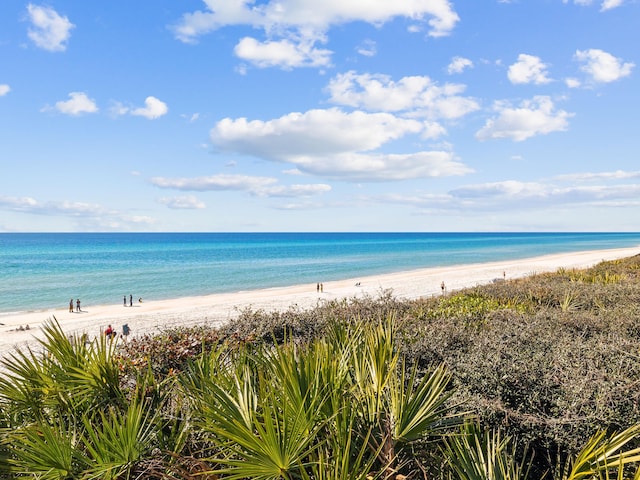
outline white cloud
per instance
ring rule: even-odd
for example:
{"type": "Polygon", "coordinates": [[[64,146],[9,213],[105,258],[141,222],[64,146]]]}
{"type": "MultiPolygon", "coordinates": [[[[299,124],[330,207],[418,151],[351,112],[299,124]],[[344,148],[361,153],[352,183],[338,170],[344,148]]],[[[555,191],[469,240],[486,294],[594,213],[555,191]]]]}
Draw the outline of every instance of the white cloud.
{"type": "Polygon", "coordinates": [[[424,139],[434,139],[447,134],[446,129],[442,125],[437,122],[423,122],[424,128],[421,137],[424,139]]]}
{"type": "Polygon", "coordinates": [[[474,171],[454,158],[453,153],[445,151],[421,151],[408,154],[365,154],[354,152],[348,152],[325,157],[310,155],[297,157],[291,160],[304,172],[328,178],[353,182],[367,182],[396,181],[420,178],[430,178],[465,175],[474,171]]]}
{"type": "Polygon", "coordinates": [[[185,42],[193,41],[198,36],[226,26],[237,25],[249,25],[269,32],[294,28],[302,30],[326,31],[330,26],[360,21],[380,25],[399,17],[408,18],[417,22],[422,22],[428,17],[427,23],[431,28],[429,34],[433,36],[447,35],[455,26],[459,19],[448,0],[396,0],[392,2],[371,2],[367,0],[334,1],[312,0],[270,0],[258,5],[246,0],[204,0],[207,10],[184,14],[181,21],[174,28],[177,37],[185,42]]]}
{"type": "MultiPolygon", "coordinates": [[[[55,105],[55,109],[64,114],[75,116],[81,115],[85,113],[94,113],[98,111],[98,108],[94,100],[90,98],[83,92],[71,92],[69,95],[70,99],[66,101],[58,101],[55,105]]],[[[46,106],[45,110],[49,108],[46,106]]]]}
{"type": "Polygon", "coordinates": [[[9,93],[11,90],[10,86],[7,84],[0,84],[0,96],[3,96],[9,93]]]}
{"type": "Polygon", "coordinates": [[[601,5],[601,11],[606,11],[620,6],[623,5],[624,1],[622,0],[604,0],[601,5]]]}
{"type": "Polygon", "coordinates": [[[520,107],[514,108],[507,104],[496,102],[495,109],[498,113],[497,117],[489,120],[476,134],[476,138],[483,140],[501,138],[510,138],[515,141],[522,141],[533,136],[559,131],[565,131],[568,127],[568,119],[574,115],[562,110],[556,111],[552,100],[547,96],[537,96],[521,103],[520,107]]]}
{"type": "Polygon", "coordinates": [[[131,115],[138,116],[142,116],[148,119],[156,119],[164,115],[168,112],[168,108],[166,104],[155,97],[149,95],[145,100],[145,107],[137,108],[130,110],[131,115]]]}
{"type": "Polygon", "coordinates": [[[365,39],[356,49],[357,53],[364,56],[369,57],[374,57],[377,53],[377,45],[375,41],[369,39],[365,39]]]}
{"type": "Polygon", "coordinates": [[[59,15],[53,8],[28,4],[27,8],[29,19],[32,25],[28,30],[28,37],[40,48],[50,51],[62,51],[66,50],[66,44],[70,36],[70,31],[76,26],[71,23],[67,17],[59,15]]]}
{"type": "Polygon", "coordinates": [[[151,179],[151,183],[158,187],[189,191],[213,191],[236,190],[252,191],[276,183],[277,179],[270,177],[263,177],[239,175],[231,175],[221,174],[207,177],[183,178],[173,178],[155,177],[151,179]]]}
{"type": "Polygon", "coordinates": [[[612,82],[629,75],[635,65],[630,62],[623,62],[622,59],[615,57],[609,53],[599,49],[590,49],[588,50],[577,50],[575,56],[576,60],[583,63],[580,69],[591,77],[592,81],[599,83],[607,83],[612,82]]]}
{"type": "Polygon", "coordinates": [[[478,103],[473,98],[460,96],[467,87],[460,84],[446,84],[442,86],[437,85],[427,76],[414,76],[404,77],[395,83],[388,75],[357,74],[352,71],[337,75],[331,80],[327,88],[332,103],[374,111],[398,112],[403,111],[421,115],[436,119],[455,119],[479,109],[478,103]]]}
{"type": "MultiPolygon", "coordinates": [[[[602,0],[600,11],[606,11],[623,5],[625,0],[602,0]]],[[[573,3],[577,5],[588,6],[592,5],[594,3],[593,0],[574,0],[573,3]]],[[[570,0],[563,0],[563,3],[570,3],[570,0]]]]}
{"type": "Polygon", "coordinates": [[[328,192],[332,190],[331,186],[326,184],[296,184],[292,185],[276,185],[264,188],[264,189],[253,192],[255,194],[261,196],[275,197],[294,198],[314,196],[328,192]]]}
{"type": "Polygon", "coordinates": [[[591,172],[575,174],[558,175],[553,179],[564,181],[579,181],[622,180],[640,178],[640,171],[629,171],[618,170],[610,172],[589,173],[591,172]]]}
{"type": "Polygon", "coordinates": [[[617,185],[578,186],[571,186],[565,187],[552,184],[533,182],[504,181],[463,187],[448,192],[452,197],[460,201],[467,201],[466,206],[473,205],[477,209],[499,208],[500,210],[511,209],[534,208],[547,205],[555,207],[577,205],[582,207],[592,205],[618,207],[628,203],[637,205],[637,199],[640,194],[640,184],[617,185]]]}
{"type": "Polygon", "coordinates": [[[467,68],[473,68],[473,62],[467,58],[456,56],[452,60],[448,66],[447,69],[448,74],[454,74],[461,73],[467,68]]]}
{"type": "MultiPolygon", "coordinates": [[[[142,116],[151,120],[156,119],[164,115],[168,112],[168,107],[165,103],[153,96],[148,96],[145,100],[145,106],[136,108],[129,107],[120,102],[114,102],[110,109],[110,113],[114,116],[120,116],[129,114],[136,116],[142,116]]],[[[197,120],[199,114],[195,114],[191,117],[191,121],[197,120]]]]}
{"type": "Polygon", "coordinates": [[[250,37],[245,37],[239,41],[234,50],[234,52],[238,57],[255,65],[261,68],[272,67],[279,67],[285,69],[291,69],[295,67],[311,67],[326,66],[330,65],[330,57],[332,52],[328,50],[314,48],[312,42],[303,42],[295,43],[287,39],[275,41],[260,42],[250,37]]]}
{"type": "Polygon", "coordinates": [[[78,227],[85,231],[95,229],[129,229],[141,226],[145,227],[156,222],[149,216],[135,216],[115,210],[105,208],[100,205],[83,202],[60,201],[42,202],[30,197],[16,197],[0,196],[0,209],[36,215],[67,217],[79,221],[78,227]]]}
{"type": "MultiPolygon", "coordinates": [[[[173,29],[177,39],[187,43],[194,43],[199,36],[227,26],[247,25],[264,31],[266,38],[263,42],[252,38],[245,38],[234,48],[237,56],[262,67],[275,66],[287,68],[302,66],[324,66],[330,64],[331,51],[314,48],[316,42],[326,42],[326,33],[332,26],[355,22],[364,22],[379,26],[396,18],[406,18],[417,23],[426,23],[430,28],[429,35],[436,37],[448,35],[460,19],[447,0],[401,0],[374,2],[367,0],[334,1],[312,0],[268,0],[260,4],[245,0],[204,0],[205,10],[185,14],[173,29]]],[[[363,54],[371,53],[371,49],[365,49],[363,54]]]]}
{"type": "Polygon", "coordinates": [[[525,182],[513,180],[479,184],[472,184],[453,189],[445,193],[389,194],[378,197],[379,202],[400,204],[412,206],[433,214],[452,215],[470,215],[487,214],[491,212],[519,212],[544,208],[565,208],[593,206],[603,208],[635,207],[639,205],[640,184],[580,186],[564,186],[551,183],[537,182],[525,182]]]}
{"type": "Polygon", "coordinates": [[[515,84],[529,84],[527,83],[542,84],[548,83],[552,80],[547,75],[547,65],[543,63],[539,57],[526,54],[520,54],[518,57],[518,61],[510,66],[508,70],[508,77],[511,82],[515,84]]]}
{"type": "Polygon", "coordinates": [[[525,198],[529,199],[536,198],[541,199],[548,195],[549,189],[542,184],[534,182],[506,181],[482,184],[465,186],[451,190],[449,193],[454,197],[462,199],[476,199],[502,197],[506,197],[512,199],[520,199],[525,198]]]}
{"type": "Polygon", "coordinates": [[[180,117],[185,119],[190,123],[196,122],[200,117],[200,113],[196,112],[197,113],[189,114],[180,114],[180,117]]]}
{"type": "Polygon", "coordinates": [[[169,209],[202,209],[206,208],[205,203],[200,201],[193,195],[187,195],[189,196],[169,197],[164,197],[157,200],[162,204],[166,205],[169,209]]]}
{"type": "Polygon", "coordinates": [[[565,79],[565,84],[570,88],[579,88],[582,84],[581,80],[574,78],[570,77],[565,79]]]}
{"type": "Polygon", "coordinates": [[[399,118],[387,113],[367,113],[360,111],[347,113],[335,108],[324,110],[318,109],[300,113],[294,112],[270,121],[225,118],[217,123],[211,131],[211,141],[222,151],[232,151],[282,161],[288,161],[293,157],[315,153],[320,156],[334,154],[346,151],[367,151],[375,149],[387,142],[411,133],[417,134],[422,131],[423,125],[415,120],[399,118]]]}
{"type": "Polygon", "coordinates": [[[372,152],[388,142],[410,134],[420,134],[433,127],[411,119],[403,119],[387,113],[367,113],[360,111],[345,113],[338,109],[314,110],[303,113],[292,113],[271,121],[249,121],[245,118],[235,119],[224,119],[218,122],[211,132],[211,141],[220,151],[231,151],[274,161],[290,163],[304,173],[350,181],[378,181],[468,174],[472,170],[456,160],[451,152],[441,151],[422,151],[406,154],[384,154],[372,152]]]}
{"type": "Polygon", "coordinates": [[[592,4],[593,2],[593,0],[573,0],[573,2],[572,2],[569,0],[563,0],[564,5],[565,4],[569,3],[573,3],[577,5],[587,6],[592,4]]]}
{"type": "MultiPolygon", "coordinates": [[[[321,194],[330,191],[331,187],[325,184],[314,184],[278,185],[277,178],[240,175],[220,174],[206,177],[182,178],[173,178],[155,177],[151,179],[151,183],[160,188],[188,191],[244,191],[256,196],[265,197],[304,197],[321,194]]],[[[184,199],[190,197],[179,197],[184,199]]]]}

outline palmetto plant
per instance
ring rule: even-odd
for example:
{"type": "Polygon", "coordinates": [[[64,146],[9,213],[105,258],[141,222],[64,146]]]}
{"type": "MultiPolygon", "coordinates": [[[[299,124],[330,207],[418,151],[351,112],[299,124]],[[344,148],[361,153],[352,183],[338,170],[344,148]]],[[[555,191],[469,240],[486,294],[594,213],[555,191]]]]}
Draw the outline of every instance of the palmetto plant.
{"type": "MultiPolygon", "coordinates": [[[[532,459],[525,454],[518,460],[515,443],[508,437],[504,437],[497,431],[482,431],[475,422],[466,422],[459,433],[446,439],[444,453],[455,475],[459,480],[528,480],[532,459]]],[[[636,425],[607,437],[606,432],[599,432],[593,436],[576,456],[568,460],[563,467],[558,468],[551,477],[557,480],[607,480],[611,478],[637,480],[640,476],[640,447],[637,446],[640,435],[640,425],[636,425]],[[627,448],[630,443],[632,448],[627,448]]]]}
{"type": "Polygon", "coordinates": [[[443,366],[438,366],[431,372],[418,379],[417,366],[409,370],[394,348],[394,329],[392,321],[388,321],[364,332],[362,340],[353,346],[353,366],[355,386],[354,398],[363,408],[362,415],[366,426],[373,431],[369,441],[372,446],[380,449],[379,460],[391,471],[396,467],[405,447],[426,436],[442,433],[443,429],[460,422],[463,415],[451,413],[451,406],[445,404],[451,393],[447,388],[451,377],[443,366]]]}
{"type": "Polygon", "coordinates": [[[482,431],[476,421],[466,421],[459,433],[451,436],[445,442],[446,446],[444,450],[445,455],[456,477],[460,480],[526,480],[528,476],[531,460],[524,456],[524,460],[518,462],[516,454],[516,446],[509,437],[502,437],[499,431],[482,431]]]}
{"type": "Polygon", "coordinates": [[[197,359],[180,380],[185,392],[184,397],[192,399],[192,414],[201,430],[209,433],[216,448],[209,460],[220,466],[215,472],[228,478],[345,478],[384,477],[397,472],[403,447],[457,420],[445,406],[449,377],[441,366],[419,380],[416,368],[406,375],[405,366],[393,346],[394,328],[392,319],[374,326],[359,322],[350,327],[336,325],[324,339],[303,346],[287,340],[283,345],[264,345],[258,348],[250,347],[244,352],[223,356],[219,352],[197,359]]]}
{"type": "MultiPolygon", "coordinates": [[[[439,478],[471,480],[527,480],[529,460],[518,459],[514,443],[496,431],[482,431],[476,422],[465,421],[457,433],[450,427],[461,425],[464,415],[453,412],[450,402],[450,375],[442,365],[425,371],[409,364],[397,351],[393,318],[378,322],[335,322],[323,338],[304,343],[285,336],[283,343],[218,344],[214,349],[193,359],[183,372],[158,380],[150,369],[122,376],[115,345],[103,337],[88,341],[80,337],[67,338],[55,321],[47,325],[39,350],[18,351],[2,361],[5,372],[0,378],[0,478],[81,479],[158,479],[172,478],[346,480],[385,479],[407,474],[414,458],[413,444],[426,438],[434,459],[441,454],[448,459],[448,469],[439,478]]],[[[547,478],[570,480],[640,478],[640,424],[616,434],[597,433],[582,451],[547,478]]]]}
{"type": "Polygon", "coordinates": [[[556,479],[561,480],[609,479],[614,478],[621,479],[632,478],[636,480],[640,477],[640,450],[638,446],[640,439],[640,423],[623,431],[609,436],[603,431],[596,433],[581,450],[578,455],[566,464],[564,469],[557,472],[556,479]],[[632,448],[627,448],[630,443],[632,448]]]}
{"type": "Polygon", "coordinates": [[[99,337],[89,342],[84,336],[78,335],[68,338],[54,319],[43,326],[44,339],[39,340],[40,345],[38,349],[27,348],[8,355],[2,362],[5,373],[0,379],[0,401],[9,411],[18,414],[22,421],[34,420],[43,416],[47,417],[58,416],[62,417],[73,416],[86,411],[96,411],[108,405],[124,406],[125,395],[120,386],[120,372],[117,365],[113,360],[114,344],[104,337],[99,337]]]}
{"type": "Polygon", "coordinates": [[[86,478],[126,478],[138,462],[148,456],[152,446],[172,447],[179,449],[184,437],[171,419],[162,418],[158,412],[164,398],[154,395],[155,381],[149,374],[139,374],[132,382],[135,388],[126,390],[122,388],[120,367],[114,359],[115,345],[103,336],[89,341],[82,336],[66,337],[55,319],[44,326],[44,339],[40,343],[40,349],[19,350],[1,361],[6,373],[0,377],[0,404],[2,411],[0,430],[0,469],[14,475],[25,475],[49,479],[86,478]],[[174,432],[168,435],[162,432],[168,429],[174,432]]]}
{"type": "Polygon", "coordinates": [[[135,399],[123,413],[112,408],[105,412],[101,410],[98,423],[85,415],[83,419],[85,430],[83,441],[86,454],[91,460],[86,462],[90,467],[85,469],[83,477],[87,479],[107,479],[127,478],[138,462],[149,457],[154,446],[159,423],[157,419],[157,413],[142,401],[135,399]]]}

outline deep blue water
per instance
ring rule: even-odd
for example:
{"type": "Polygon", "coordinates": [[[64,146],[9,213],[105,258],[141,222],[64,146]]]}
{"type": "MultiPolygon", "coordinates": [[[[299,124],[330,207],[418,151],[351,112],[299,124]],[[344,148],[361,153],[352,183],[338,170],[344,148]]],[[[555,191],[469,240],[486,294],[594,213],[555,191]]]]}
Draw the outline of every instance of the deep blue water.
{"type": "Polygon", "coordinates": [[[70,298],[82,298],[83,305],[120,303],[124,294],[151,300],[264,288],[326,281],[421,268],[524,258],[552,253],[640,246],[640,233],[78,233],[0,233],[0,313],[64,307],[70,298]]]}

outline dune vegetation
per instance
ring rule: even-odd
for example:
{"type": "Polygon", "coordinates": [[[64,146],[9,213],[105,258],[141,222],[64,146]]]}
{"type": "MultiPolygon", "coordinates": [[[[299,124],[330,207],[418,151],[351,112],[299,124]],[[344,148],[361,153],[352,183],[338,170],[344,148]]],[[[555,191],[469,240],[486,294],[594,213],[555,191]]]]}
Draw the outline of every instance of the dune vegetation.
{"type": "Polygon", "coordinates": [[[640,478],[640,256],[598,264],[586,270],[563,270],[485,285],[420,300],[397,299],[391,291],[383,291],[375,298],[356,298],[320,303],[314,308],[273,312],[246,310],[222,328],[178,328],[129,340],[68,336],[52,318],[38,348],[18,350],[4,357],[0,385],[0,478],[79,479],[364,479],[391,478],[491,480],[542,479],[563,480],[640,478]]]}

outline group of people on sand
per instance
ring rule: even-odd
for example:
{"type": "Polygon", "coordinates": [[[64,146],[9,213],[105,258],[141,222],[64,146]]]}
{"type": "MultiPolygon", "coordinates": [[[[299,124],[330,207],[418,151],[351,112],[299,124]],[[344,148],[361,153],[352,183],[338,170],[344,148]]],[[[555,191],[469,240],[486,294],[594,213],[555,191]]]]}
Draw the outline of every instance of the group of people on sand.
{"type": "MultiPolygon", "coordinates": [[[[69,313],[73,313],[74,311],[74,300],[75,299],[71,298],[69,304],[69,313]]],[[[77,299],[76,302],[76,312],[81,312],[81,303],[80,299],[77,299]]]]}
{"type": "Polygon", "coordinates": [[[323,292],[323,288],[324,288],[322,283],[317,283],[317,291],[318,293],[323,292]]]}
{"type": "MultiPolygon", "coordinates": [[[[133,305],[133,297],[130,293],[129,298],[129,306],[132,307],[133,305]]],[[[124,295],[123,300],[123,304],[126,308],[127,304],[127,297],[128,296],[124,295]]],[[[138,300],[138,303],[142,303],[142,299],[141,296],[138,300]]]]}

